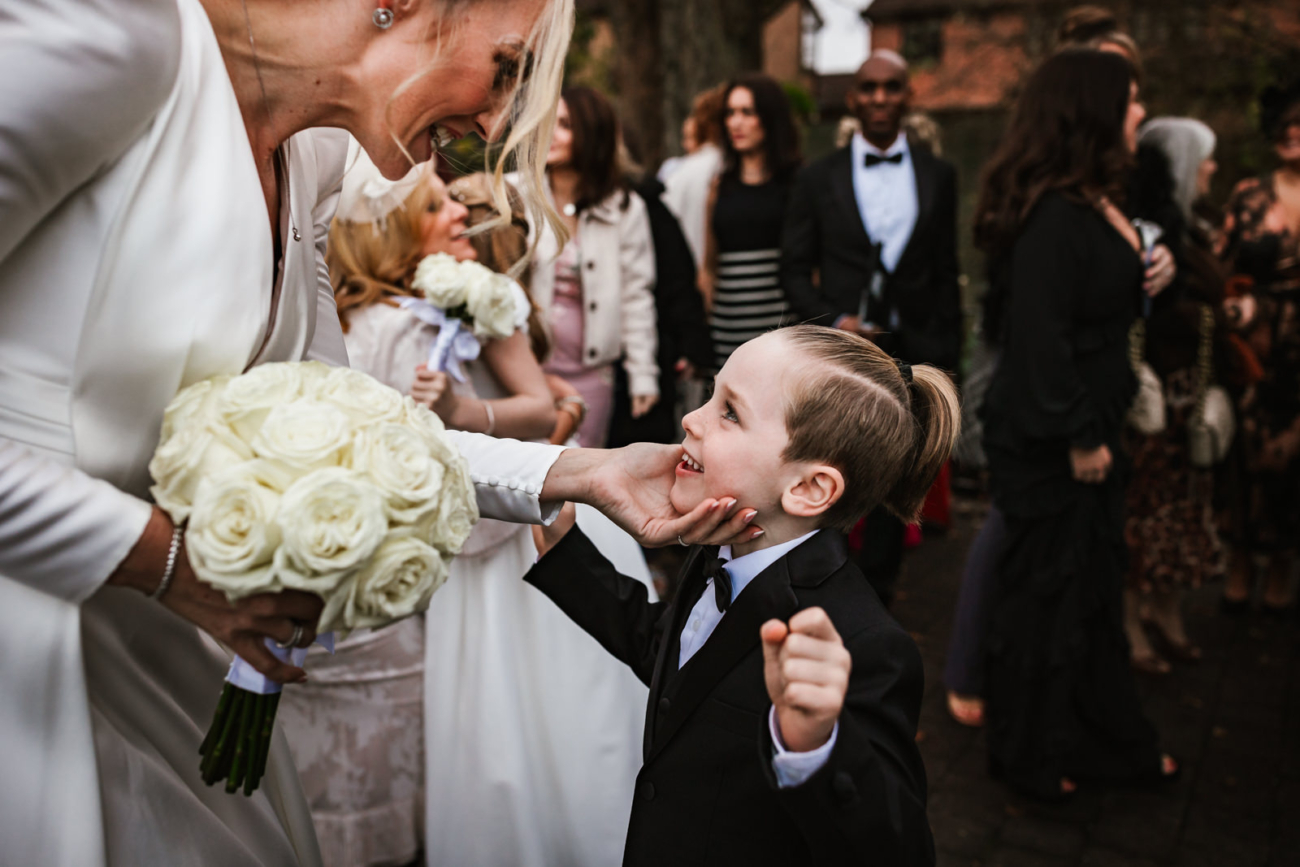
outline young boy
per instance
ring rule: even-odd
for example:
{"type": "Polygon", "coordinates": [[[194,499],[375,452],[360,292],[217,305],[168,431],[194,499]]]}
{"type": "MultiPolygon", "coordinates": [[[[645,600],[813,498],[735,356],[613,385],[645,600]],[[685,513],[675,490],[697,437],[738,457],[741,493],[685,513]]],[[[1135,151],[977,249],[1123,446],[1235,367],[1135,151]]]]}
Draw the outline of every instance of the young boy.
{"type": "Polygon", "coordinates": [[[921,658],[909,636],[890,618],[862,574],[847,558],[841,534],[820,529],[847,527],[880,503],[911,520],[956,437],[959,406],[951,382],[935,368],[901,366],[869,341],[844,331],[801,325],[766,335],[740,347],[719,374],[712,401],[683,420],[686,435],[672,493],[674,507],[685,513],[707,498],[742,504],[753,523],[736,545],[692,550],[675,602],[650,604],[642,584],[618,574],[573,524],[570,508],[544,535],[549,550],[526,577],[650,686],[643,755],[624,855],[624,865],[928,865],[934,862],[923,765],[914,741],[923,685],[921,658]]]}

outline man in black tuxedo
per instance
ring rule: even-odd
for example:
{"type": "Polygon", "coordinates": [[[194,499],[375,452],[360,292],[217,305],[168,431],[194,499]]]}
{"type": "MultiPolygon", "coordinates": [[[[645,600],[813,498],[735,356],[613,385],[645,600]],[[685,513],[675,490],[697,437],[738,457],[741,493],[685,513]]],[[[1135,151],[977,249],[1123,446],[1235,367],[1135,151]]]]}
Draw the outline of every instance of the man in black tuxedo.
{"type": "MultiPolygon", "coordinates": [[[[847,146],[803,169],[793,187],[783,233],[782,282],[792,312],[799,319],[861,333],[895,356],[910,363],[928,363],[953,372],[960,361],[962,328],[956,237],[957,197],[955,168],[903,134],[902,121],[909,108],[911,93],[906,62],[892,50],[875,51],[859,70],[845,101],[862,129],[847,146]]],[[[891,601],[903,551],[903,523],[879,509],[865,520],[859,565],[887,604],[891,601]]]]}

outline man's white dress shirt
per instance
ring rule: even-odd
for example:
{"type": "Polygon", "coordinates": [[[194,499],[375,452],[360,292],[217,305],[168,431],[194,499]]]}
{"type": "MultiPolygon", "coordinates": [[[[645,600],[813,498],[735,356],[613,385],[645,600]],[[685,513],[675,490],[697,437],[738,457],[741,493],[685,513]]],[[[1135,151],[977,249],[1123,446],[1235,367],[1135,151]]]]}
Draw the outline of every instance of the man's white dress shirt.
{"type": "MultiPolygon", "coordinates": [[[[802,753],[788,751],[781,739],[774,706],[769,713],[769,725],[776,754],[773,758],[773,768],[781,788],[801,785],[826,763],[835,744],[838,731],[838,722],[827,742],[816,750],[802,753]]],[[[718,551],[732,582],[731,598],[733,603],[748,584],[769,566],[820,531],[815,530],[796,539],[753,552],[733,559],[731,546],[724,546],[718,551]]],[[[717,608],[713,579],[709,578],[703,593],[691,611],[680,637],[679,670],[704,645],[725,615],[717,608]]]]}
{"type": "Polygon", "coordinates": [[[881,262],[887,272],[894,271],[914,230],[919,211],[914,169],[906,135],[901,133],[887,150],[881,151],[866,141],[860,132],[851,141],[854,193],[864,227],[872,240],[882,245],[881,262]],[[868,154],[884,157],[903,156],[899,163],[882,162],[867,169],[865,160],[868,154]]]}

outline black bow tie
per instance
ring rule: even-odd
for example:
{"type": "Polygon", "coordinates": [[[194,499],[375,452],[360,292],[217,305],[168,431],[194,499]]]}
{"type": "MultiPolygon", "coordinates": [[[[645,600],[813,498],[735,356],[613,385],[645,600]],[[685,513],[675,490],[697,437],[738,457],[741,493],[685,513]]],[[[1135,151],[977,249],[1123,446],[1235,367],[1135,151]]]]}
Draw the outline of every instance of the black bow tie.
{"type": "Polygon", "coordinates": [[[731,577],[725,568],[727,561],[715,556],[711,557],[706,555],[704,559],[703,573],[706,579],[713,579],[713,584],[716,604],[719,611],[725,613],[731,603],[732,591],[731,577]]]}
{"type": "Polygon", "coordinates": [[[888,163],[896,165],[901,164],[904,154],[900,152],[890,156],[883,156],[873,153],[867,153],[865,156],[865,168],[871,168],[877,166],[883,163],[888,163]]]}

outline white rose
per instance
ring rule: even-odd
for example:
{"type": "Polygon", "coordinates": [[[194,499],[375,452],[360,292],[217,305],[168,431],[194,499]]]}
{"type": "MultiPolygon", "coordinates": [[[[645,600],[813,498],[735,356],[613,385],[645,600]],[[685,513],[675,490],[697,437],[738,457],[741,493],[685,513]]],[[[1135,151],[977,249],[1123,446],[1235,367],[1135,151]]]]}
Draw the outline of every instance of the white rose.
{"type": "Polygon", "coordinates": [[[187,423],[176,428],[175,432],[159,446],[149,464],[149,471],[155,483],[150,489],[155,502],[178,524],[188,518],[202,482],[208,477],[248,461],[254,456],[245,444],[227,431],[200,423],[187,423]]]}
{"type": "Polygon", "coordinates": [[[199,578],[222,592],[232,601],[255,593],[279,590],[272,566],[273,557],[280,542],[281,535],[275,519],[281,497],[265,485],[256,470],[255,461],[219,474],[204,482],[195,501],[186,535],[187,551],[191,565],[199,578]]]}
{"type": "Polygon", "coordinates": [[[403,413],[401,423],[417,431],[425,441],[433,457],[445,465],[460,454],[447,439],[445,425],[439,417],[427,407],[415,402],[413,398],[408,395],[403,398],[403,413]]]}
{"type": "Polygon", "coordinates": [[[445,311],[450,311],[466,303],[466,275],[459,262],[449,254],[439,253],[424,258],[420,263],[412,280],[412,287],[422,292],[425,298],[433,305],[445,311]]]}
{"type": "Polygon", "coordinates": [[[262,364],[241,375],[231,378],[218,397],[216,409],[221,420],[246,442],[252,442],[272,409],[295,400],[302,394],[302,374],[297,365],[286,363],[262,364]]]}
{"type": "Polygon", "coordinates": [[[272,408],[251,443],[253,450],[258,456],[300,473],[340,465],[352,440],[353,425],[346,413],[328,404],[305,398],[272,408]]]}
{"type": "Polygon", "coordinates": [[[192,424],[207,424],[215,419],[214,405],[226,384],[233,377],[222,375],[198,382],[184,389],[175,396],[164,412],[161,435],[161,442],[166,442],[182,427],[192,424]]]}
{"type": "Polygon", "coordinates": [[[390,521],[410,525],[438,508],[445,476],[444,466],[432,453],[425,436],[412,426],[386,422],[364,430],[355,439],[352,452],[352,469],[362,473],[385,495],[390,521]]]}
{"type": "Polygon", "coordinates": [[[475,489],[469,473],[468,464],[457,452],[452,459],[446,463],[441,497],[438,511],[432,520],[426,519],[418,524],[418,533],[448,557],[459,553],[465,541],[480,518],[475,489]]]}
{"type": "Polygon", "coordinates": [[[297,481],[286,491],[280,504],[278,519],[283,541],[275,556],[276,575],[285,586],[310,592],[325,597],[344,579],[372,555],[389,533],[383,495],[360,474],[341,468],[329,468],[310,473],[297,481]]]}
{"type": "Polygon", "coordinates": [[[399,535],[387,538],[364,567],[336,589],[327,601],[320,625],[321,630],[340,629],[377,628],[425,611],[435,590],[444,583],[448,575],[448,565],[438,551],[411,536],[399,535]]]}
{"type": "Polygon", "coordinates": [[[403,413],[402,395],[394,389],[386,386],[364,373],[346,368],[333,368],[315,387],[314,396],[318,400],[338,408],[348,415],[354,426],[398,420],[403,413]]]}
{"type": "Polygon", "coordinates": [[[467,297],[467,309],[473,320],[475,335],[481,339],[492,338],[504,339],[512,336],[516,329],[518,308],[513,288],[513,281],[503,275],[497,274],[479,265],[480,273],[476,273],[470,283],[470,290],[467,297]]]}

